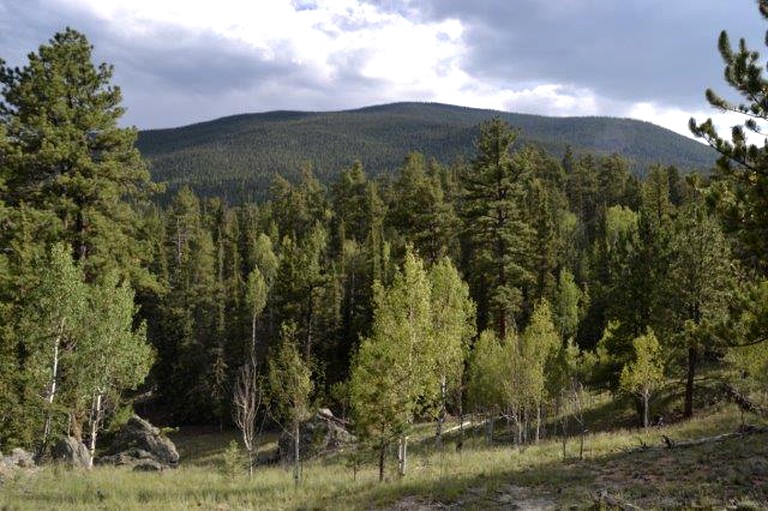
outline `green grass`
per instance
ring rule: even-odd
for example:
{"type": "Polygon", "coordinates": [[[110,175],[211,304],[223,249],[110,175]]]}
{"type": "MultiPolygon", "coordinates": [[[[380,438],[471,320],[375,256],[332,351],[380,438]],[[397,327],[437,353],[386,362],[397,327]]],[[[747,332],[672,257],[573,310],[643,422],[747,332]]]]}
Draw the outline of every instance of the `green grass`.
{"type": "MultiPolygon", "coordinates": [[[[443,453],[432,448],[432,427],[420,428],[421,446],[415,437],[407,477],[398,479],[391,462],[387,483],[378,484],[376,468],[371,464],[363,466],[356,479],[342,457],[305,464],[302,486],[295,488],[290,470],[279,466],[258,467],[251,481],[245,473],[235,478],[227,477],[222,470],[223,453],[234,433],[176,434],[174,438],[182,455],[181,468],[160,473],[135,473],[125,469],[99,468],[87,473],[48,466],[31,475],[17,477],[0,488],[0,510],[78,509],[169,510],[184,509],[228,510],[245,509],[356,509],[385,508],[397,503],[446,503],[470,509],[498,508],[513,503],[533,503],[582,508],[591,506],[600,490],[647,508],[702,506],[706,508],[723,508],[730,503],[740,503],[744,509],[764,505],[768,500],[768,434],[756,434],[695,447],[671,449],[640,449],[641,444],[660,446],[662,433],[677,441],[735,431],[740,424],[740,414],[728,407],[707,416],[649,432],[629,430],[596,433],[586,437],[584,459],[578,460],[578,439],[568,441],[568,457],[563,461],[562,444],[556,438],[523,449],[504,445],[486,446],[480,437],[466,443],[461,453],[450,442],[443,453]]],[[[274,446],[275,437],[265,439],[267,449],[274,446]]]]}

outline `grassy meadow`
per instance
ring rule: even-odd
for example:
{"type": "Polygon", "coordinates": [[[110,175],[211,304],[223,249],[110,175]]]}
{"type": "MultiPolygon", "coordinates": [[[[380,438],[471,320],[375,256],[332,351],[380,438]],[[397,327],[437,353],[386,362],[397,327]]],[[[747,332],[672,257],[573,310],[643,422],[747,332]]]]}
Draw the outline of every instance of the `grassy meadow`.
{"type": "MultiPolygon", "coordinates": [[[[236,436],[235,432],[215,433],[183,430],[173,435],[182,457],[180,468],[159,473],[144,473],[116,468],[98,467],[91,472],[70,470],[60,467],[44,467],[31,474],[19,474],[0,487],[0,510],[172,510],[195,509],[218,510],[275,509],[391,509],[408,510],[454,508],[469,509],[518,508],[522,509],[597,508],[601,494],[645,508],[759,509],[768,502],[768,432],[756,433],[690,447],[663,448],[662,434],[677,442],[737,431],[743,422],[739,411],[729,406],[697,419],[647,431],[632,429],[587,434],[583,459],[578,459],[579,438],[569,439],[564,457],[561,439],[542,440],[539,444],[520,448],[503,444],[487,445],[481,431],[471,432],[460,453],[450,441],[442,451],[434,448],[432,424],[419,427],[412,438],[408,474],[403,478],[396,477],[393,447],[387,481],[380,485],[373,460],[361,466],[356,474],[345,455],[304,463],[302,484],[296,488],[289,467],[259,466],[250,480],[243,464],[238,466],[234,477],[225,462],[227,447],[236,436]]],[[[275,449],[275,437],[265,439],[264,450],[275,449]]],[[[746,418],[751,425],[764,426],[751,416],[746,418]]]]}

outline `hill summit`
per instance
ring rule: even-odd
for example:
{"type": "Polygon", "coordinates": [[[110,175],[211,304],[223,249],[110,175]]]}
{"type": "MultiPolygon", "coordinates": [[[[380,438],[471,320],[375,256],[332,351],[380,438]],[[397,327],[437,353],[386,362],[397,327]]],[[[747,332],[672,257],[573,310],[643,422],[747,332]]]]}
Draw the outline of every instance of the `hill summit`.
{"type": "Polygon", "coordinates": [[[264,198],[275,173],[291,178],[302,165],[310,164],[320,179],[329,183],[341,169],[360,159],[370,176],[391,172],[399,167],[408,152],[418,151],[445,164],[473,157],[478,122],[498,116],[522,132],[518,144],[531,143],[537,144],[559,158],[570,144],[575,153],[620,154],[630,160],[634,171],[641,174],[652,164],[674,165],[684,171],[709,169],[715,162],[715,153],[706,146],[669,130],[644,121],[603,117],[549,117],[470,108],[434,103],[394,103],[338,112],[279,111],[231,116],[178,128],[142,131],[139,135],[138,148],[150,162],[154,180],[167,182],[171,191],[187,183],[203,196],[219,195],[234,203],[264,198]]]}

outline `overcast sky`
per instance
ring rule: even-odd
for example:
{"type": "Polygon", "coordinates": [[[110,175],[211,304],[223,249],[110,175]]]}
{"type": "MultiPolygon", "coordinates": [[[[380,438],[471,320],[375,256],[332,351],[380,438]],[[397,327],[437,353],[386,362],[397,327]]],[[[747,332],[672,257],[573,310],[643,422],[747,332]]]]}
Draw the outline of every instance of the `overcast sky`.
{"type": "Polygon", "coordinates": [[[398,101],[433,101],[475,107],[555,116],[604,115],[645,119],[687,135],[687,118],[713,116],[702,95],[707,86],[727,93],[716,43],[719,32],[726,28],[735,43],[743,35],[753,49],[762,50],[766,23],[761,20],[754,0],[217,0],[0,0],[0,56],[12,65],[25,64],[26,55],[67,25],[84,32],[95,47],[95,60],[115,65],[114,83],[122,87],[127,123],[143,129],[178,126],[232,114],[276,110],[337,110],[398,101]]]}

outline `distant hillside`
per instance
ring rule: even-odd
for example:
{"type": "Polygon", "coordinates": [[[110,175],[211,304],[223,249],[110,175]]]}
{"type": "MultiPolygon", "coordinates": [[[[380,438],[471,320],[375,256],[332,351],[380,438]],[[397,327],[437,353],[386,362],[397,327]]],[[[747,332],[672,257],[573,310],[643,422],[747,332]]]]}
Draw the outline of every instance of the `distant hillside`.
{"type": "Polygon", "coordinates": [[[173,129],[143,131],[139,135],[138,148],[150,162],[154,180],[168,182],[170,191],[187,182],[201,195],[217,195],[225,197],[231,202],[264,198],[275,173],[291,177],[303,163],[311,162],[318,176],[327,183],[343,168],[350,166],[357,159],[361,160],[369,174],[376,175],[397,169],[409,151],[419,151],[444,163],[472,158],[478,123],[497,115],[522,131],[522,140],[540,145],[555,155],[561,156],[569,143],[576,152],[619,153],[631,160],[635,171],[641,173],[652,163],[673,164],[684,170],[709,169],[716,158],[708,147],[668,130],[649,123],[635,120],[600,117],[580,117],[558,118],[475,109],[432,103],[397,103],[341,112],[303,112],[281,111],[233,116],[173,129]]]}

